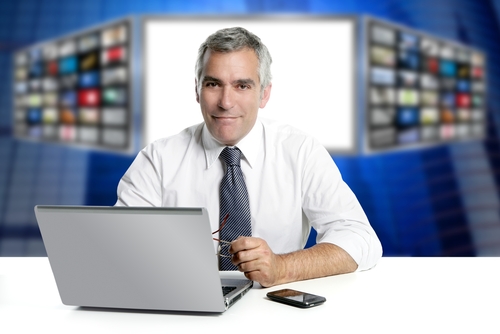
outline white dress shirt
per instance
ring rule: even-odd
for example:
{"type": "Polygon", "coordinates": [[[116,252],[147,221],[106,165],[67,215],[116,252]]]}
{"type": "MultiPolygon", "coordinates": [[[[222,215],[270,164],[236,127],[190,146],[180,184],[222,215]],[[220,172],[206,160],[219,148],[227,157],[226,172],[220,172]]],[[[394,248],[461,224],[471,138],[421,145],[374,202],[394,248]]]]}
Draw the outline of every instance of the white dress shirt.
{"type": "MultiPolygon", "coordinates": [[[[311,225],[317,232],[317,243],[334,243],[349,253],[358,265],[358,270],[365,270],[374,266],[382,254],[381,244],[354,194],[342,179],[339,171],[326,149],[314,138],[290,126],[273,121],[259,118],[250,133],[236,145],[242,152],[241,167],[249,194],[253,236],[263,238],[275,253],[282,254],[302,249],[307,241],[311,225]]],[[[117,205],[125,206],[204,207],[208,209],[212,230],[217,231],[219,223],[219,184],[225,172],[224,162],[218,157],[224,147],[212,137],[205,125],[201,123],[186,129],[174,136],[158,140],[144,148],[138,155],[119,183],[117,205]]],[[[218,246],[214,241],[214,249],[218,246]]]]}

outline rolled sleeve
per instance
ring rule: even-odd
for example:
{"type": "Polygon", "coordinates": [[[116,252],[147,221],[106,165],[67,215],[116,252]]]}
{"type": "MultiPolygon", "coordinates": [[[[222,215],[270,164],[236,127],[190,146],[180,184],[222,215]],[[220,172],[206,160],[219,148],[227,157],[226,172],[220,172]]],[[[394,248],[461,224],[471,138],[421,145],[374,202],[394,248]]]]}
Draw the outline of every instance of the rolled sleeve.
{"type": "Polygon", "coordinates": [[[378,238],[354,193],[342,179],[340,172],[327,151],[322,147],[317,145],[311,150],[303,174],[303,211],[310,221],[310,225],[318,232],[316,243],[332,243],[344,249],[354,260],[358,265],[358,271],[373,268],[382,255],[382,246],[378,238]]]}
{"type": "Polygon", "coordinates": [[[316,243],[329,243],[334,244],[340,247],[348,253],[358,265],[357,271],[361,271],[370,269],[375,266],[382,255],[382,247],[378,238],[372,228],[363,222],[351,220],[337,220],[335,221],[312,224],[318,233],[316,243]]]}

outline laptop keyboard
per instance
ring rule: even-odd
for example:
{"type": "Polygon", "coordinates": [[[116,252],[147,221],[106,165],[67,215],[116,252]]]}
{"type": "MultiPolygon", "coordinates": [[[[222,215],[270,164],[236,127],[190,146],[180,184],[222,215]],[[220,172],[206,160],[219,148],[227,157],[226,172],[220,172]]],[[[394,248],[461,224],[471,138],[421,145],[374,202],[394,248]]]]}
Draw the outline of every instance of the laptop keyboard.
{"type": "Polygon", "coordinates": [[[236,287],[232,286],[222,286],[223,296],[225,296],[232,291],[236,289],[236,287]]]}

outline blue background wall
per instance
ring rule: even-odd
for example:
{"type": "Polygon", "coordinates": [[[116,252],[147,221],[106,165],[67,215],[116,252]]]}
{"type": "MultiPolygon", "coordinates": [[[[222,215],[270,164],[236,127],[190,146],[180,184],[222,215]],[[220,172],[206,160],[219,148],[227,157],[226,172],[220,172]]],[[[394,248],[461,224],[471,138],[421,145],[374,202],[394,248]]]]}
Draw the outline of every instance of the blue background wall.
{"type": "Polygon", "coordinates": [[[322,14],[368,14],[481,49],[486,52],[488,60],[487,78],[488,82],[488,138],[480,142],[459,143],[423,149],[361,157],[334,157],[345,179],[355,192],[383,243],[386,256],[500,256],[500,209],[498,191],[500,184],[500,151],[498,138],[500,108],[499,91],[500,1],[488,0],[349,0],[339,1],[305,0],[272,1],[264,0],[208,0],[204,1],[112,0],[59,1],[55,0],[0,0],[0,256],[39,256],[45,254],[33,212],[34,204],[113,205],[116,199],[116,185],[134,157],[95,152],[60,146],[17,141],[12,138],[11,111],[12,53],[19,48],[130,14],[154,13],[175,14],[256,14],[267,13],[322,14]]]}

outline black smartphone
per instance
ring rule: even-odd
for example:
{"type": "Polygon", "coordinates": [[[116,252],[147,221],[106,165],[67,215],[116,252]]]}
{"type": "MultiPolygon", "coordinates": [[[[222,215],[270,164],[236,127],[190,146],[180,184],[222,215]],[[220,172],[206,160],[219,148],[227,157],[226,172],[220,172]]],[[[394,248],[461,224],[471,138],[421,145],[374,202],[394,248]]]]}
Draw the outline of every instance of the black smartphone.
{"type": "Polygon", "coordinates": [[[315,306],[320,305],[326,301],[325,297],[303,292],[291,289],[282,289],[267,293],[267,297],[271,300],[287,304],[303,308],[307,308],[315,306]]]}

